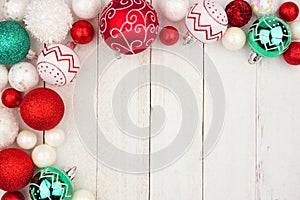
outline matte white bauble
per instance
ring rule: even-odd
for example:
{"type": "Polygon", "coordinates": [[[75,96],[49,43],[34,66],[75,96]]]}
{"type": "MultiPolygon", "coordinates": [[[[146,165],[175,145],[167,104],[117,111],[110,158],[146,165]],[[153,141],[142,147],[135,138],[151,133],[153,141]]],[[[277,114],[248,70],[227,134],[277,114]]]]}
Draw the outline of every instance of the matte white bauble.
{"type": "Polygon", "coordinates": [[[63,144],[65,138],[65,134],[63,130],[58,128],[54,128],[54,129],[49,130],[45,132],[45,140],[46,144],[50,145],[48,146],[56,147],[61,146],[59,145],[63,144]]]}
{"type": "Polygon", "coordinates": [[[225,48],[229,50],[234,51],[241,49],[245,44],[246,40],[246,35],[244,31],[240,28],[236,27],[232,27],[228,29],[227,30],[225,34],[222,38],[222,42],[225,48]]]}
{"type": "Polygon", "coordinates": [[[16,141],[18,146],[23,149],[28,150],[34,148],[37,143],[37,135],[34,133],[28,130],[24,130],[22,131],[18,134],[17,139],[16,141]]]}
{"type": "Polygon", "coordinates": [[[99,0],[72,0],[72,8],[74,13],[79,17],[83,19],[91,19],[95,17],[99,12],[100,14],[101,8],[101,1],[99,0]]]}
{"type": "Polygon", "coordinates": [[[43,144],[34,148],[34,149],[32,153],[32,159],[34,163],[37,167],[42,168],[48,167],[54,164],[56,160],[56,150],[48,145],[44,144],[43,144]]]}

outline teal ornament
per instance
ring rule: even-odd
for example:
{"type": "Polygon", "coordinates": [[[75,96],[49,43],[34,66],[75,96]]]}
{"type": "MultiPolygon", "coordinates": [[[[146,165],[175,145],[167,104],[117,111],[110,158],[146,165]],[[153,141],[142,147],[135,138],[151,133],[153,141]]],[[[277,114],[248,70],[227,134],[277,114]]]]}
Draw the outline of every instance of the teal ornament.
{"type": "Polygon", "coordinates": [[[254,52],[250,54],[249,63],[253,64],[260,60],[263,57],[275,57],[281,55],[288,47],[291,42],[291,36],[292,36],[290,28],[287,23],[275,16],[264,16],[264,17],[257,19],[252,25],[249,30],[248,35],[248,42],[254,52]]]}
{"type": "Polygon", "coordinates": [[[73,192],[71,180],[68,175],[64,172],[58,169],[54,168],[44,168],[35,175],[32,180],[29,186],[29,190],[30,196],[32,200],[71,200],[73,192]]]}
{"type": "Polygon", "coordinates": [[[21,25],[16,22],[12,21],[2,21],[4,22],[0,22],[0,64],[15,64],[19,62],[24,59],[27,55],[29,51],[30,47],[30,40],[29,36],[27,32],[21,25]]]}

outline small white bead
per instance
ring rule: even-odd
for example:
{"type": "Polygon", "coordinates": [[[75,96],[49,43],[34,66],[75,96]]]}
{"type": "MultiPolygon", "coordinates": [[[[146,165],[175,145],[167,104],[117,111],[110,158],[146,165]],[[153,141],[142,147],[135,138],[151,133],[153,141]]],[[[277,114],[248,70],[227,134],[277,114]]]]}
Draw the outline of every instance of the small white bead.
{"type": "Polygon", "coordinates": [[[27,150],[32,149],[37,143],[37,136],[36,134],[32,132],[27,130],[24,130],[20,132],[17,137],[17,145],[21,148],[27,150]]]}
{"type": "Polygon", "coordinates": [[[222,38],[222,42],[225,48],[229,50],[234,51],[241,49],[245,44],[246,40],[246,36],[243,30],[237,27],[232,27],[228,29],[225,34],[222,38]]]}
{"type": "Polygon", "coordinates": [[[56,150],[48,145],[42,144],[44,145],[40,145],[35,148],[32,153],[32,159],[35,165],[40,168],[48,167],[54,164],[56,160],[56,150]]]}
{"type": "Polygon", "coordinates": [[[93,200],[97,199],[95,197],[90,191],[81,189],[82,190],[75,191],[75,193],[73,195],[72,200],[93,200]]]}
{"type": "Polygon", "coordinates": [[[295,21],[290,24],[290,28],[292,33],[292,39],[295,40],[300,40],[300,21],[295,21]]]}
{"type": "Polygon", "coordinates": [[[49,130],[45,132],[45,140],[46,144],[47,144],[53,147],[57,147],[63,144],[63,143],[65,139],[65,135],[64,131],[58,128],[54,128],[54,129],[49,130]]]}

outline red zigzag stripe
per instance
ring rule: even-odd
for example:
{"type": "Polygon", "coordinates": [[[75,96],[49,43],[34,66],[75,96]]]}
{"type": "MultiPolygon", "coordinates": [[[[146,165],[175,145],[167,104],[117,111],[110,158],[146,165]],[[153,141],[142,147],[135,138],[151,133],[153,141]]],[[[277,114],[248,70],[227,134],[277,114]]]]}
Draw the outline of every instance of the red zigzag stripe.
{"type": "Polygon", "coordinates": [[[54,53],[56,57],[57,61],[68,61],[69,63],[68,72],[73,73],[77,73],[79,68],[80,68],[79,66],[75,66],[74,59],[73,55],[71,54],[63,54],[59,46],[55,46],[53,47],[48,49],[47,46],[42,52],[44,56],[46,56],[52,53],[54,53]]]}

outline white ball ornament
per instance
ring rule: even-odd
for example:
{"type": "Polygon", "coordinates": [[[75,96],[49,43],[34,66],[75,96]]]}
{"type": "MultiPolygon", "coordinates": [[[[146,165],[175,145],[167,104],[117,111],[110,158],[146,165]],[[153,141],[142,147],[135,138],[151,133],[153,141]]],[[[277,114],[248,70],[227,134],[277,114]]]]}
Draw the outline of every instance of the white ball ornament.
{"type": "Polygon", "coordinates": [[[99,0],[72,0],[72,9],[75,14],[80,18],[85,19],[91,19],[95,17],[101,10],[101,1],[99,0]]]}
{"type": "Polygon", "coordinates": [[[39,81],[39,76],[35,66],[34,67],[31,63],[25,62],[21,62],[12,66],[12,67],[9,72],[8,77],[10,85],[15,89],[21,92],[23,92],[27,91],[31,89],[37,85],[39,81]]]}
{"type": "Polygon", "coordinates": [[[29,4],[29,0],[7,0],[4,2],[3,9],[4,18],[7,20],[22,21],[26,12],[27,5],[29,4]]]}
{"type": "Polygon", "coordinates": [[[40,76],[46,83],[53,85],[59,86],[63,86],[72,82],[76,79],[80,66],[80,61],[78,57],[74,51],[68,47],[64,45],[59,44],[55,44],[49,46],[42,50],[38,58],[37,65],[37,69],[40,76]]]}
{"type": "Polygon", "coordinates": [[[54,164],[56,160],[56,150],[48,145],[44,144],[43,144],[34,148],[34,149],[32,152],[32,159],[34,163],[37,167],[42,168],[48,167],[54,164]]]}
{"type": "Polygon", "coordinates": [[[63,130],[58,128],[54,128],[54,129],[49,130],[45,132],[45,141],[47,145],[48,143],[48,145],[53,147],[57,147],[63,144],[65,138],[65,134],[63,130]]]}
{"type": "Polygon", "coordinates": [[[28,150],[34,148],[37,143],[37,135],[34,133],[28,130],[24,130],[22,131],[18,134],[17,139],[16,141],[18,146],[23,149],[28,150]]]}
{"type": "Polygon", "coordinates": [[[292,34],[292,39],[295,40],[300,40],[300,21],[295,21],[291,23],[290,26],[292,34]]]}
{"type": "Polygon", "coordinates": [[[12,111],[1,106],[0,107],[0,149],[2,149],[12,144],[15,140],[18,134],[19,130],[19,125],[17,119],[13,113],[12,112],[12,111]]]}
{"type": "Polygon", "coordinates": [[[72,197],[72,200],[94,200],[96,199],[94,195],[89,191],[88,190],[80,189],[82,190],[75,191],[72,197]]]}
{"type": "Polygon", "coordinates": [[[184,0],[160,0],[159,3],[159,7],[162,13],[169,21],[176,22],[180,21],[183,19],[184,19],[188,12],[189,8],[189,6],[188,1],[184,0]]]}
{"type": "Polygon", "coordinates": [[[0,91],[1,91],[5,88],[8,83],[8,72],[7,68],[3,65],[0,65],[0,91]]]}
{"type": "Polygon", "coordinates": [[[222,38],[222,42],[225,48],[229,50],[234,51],[241,49],[245,44],[246,40],[246,35],[244,31],[240,28],[236,27],[230,27],[226,32],[224,36],[222,38]]]}

